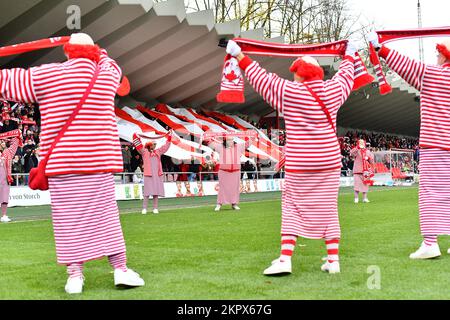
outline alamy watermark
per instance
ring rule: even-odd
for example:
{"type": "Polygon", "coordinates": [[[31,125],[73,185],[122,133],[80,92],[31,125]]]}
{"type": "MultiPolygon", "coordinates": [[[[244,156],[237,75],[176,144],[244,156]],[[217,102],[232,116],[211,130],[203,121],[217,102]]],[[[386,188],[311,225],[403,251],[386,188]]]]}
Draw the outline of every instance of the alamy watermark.
{"type": "Polygon", "coordinates": [[[81,30],[81,10],[80,6],[76,5],[70,5],[69,7],[68,5],[66,12],[68,16],[67,20],[66,21],[66,25],[69,30],[81,30]]]}
{"type": "Polygon", "coordinates": [[[367,271],[368,275],[369,273],[370,275],[367,280],[367,288],[370,290],[381,290],[381,271],[380,267],[375,265],[370,265],[372,266],[368,266],[367,271]]]}

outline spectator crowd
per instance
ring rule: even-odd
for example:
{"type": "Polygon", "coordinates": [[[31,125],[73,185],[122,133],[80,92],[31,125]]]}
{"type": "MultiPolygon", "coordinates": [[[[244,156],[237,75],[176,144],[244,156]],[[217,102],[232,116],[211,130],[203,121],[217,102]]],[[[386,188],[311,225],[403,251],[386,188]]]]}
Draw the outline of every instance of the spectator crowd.
{"type": "Polygon", "coordinates": [[[17,176],[17,174],[29,173],[33,167],[37,167],[39,160],[39,139],[40,131],[39,122],[40,116],[38,107],[32,104],[29,105],[9,102],[4,100],[0,100],[1,111],[0,128],[0,133],[3,133],[18,129],[22,131],[23,146],[18,148],[17,152],[12,161],[12,173],[15,180],[13,184],[27,184],[27,176],[17,176]]]}
{"type": "Polygon", "coordinates": [[[350,150],[356,146],[359,139],[364,139],[369,150],[375,152],[385,151],[394,149],[405,150],[411,150],[413,155],[412,157],[407,153],[402,153],[393,157],[387,154],[383,155],[380,159],[376,159],[376,161],[380,162],[387,168],[393,167],[398,168],[405,172],[418,172],[419,152],[419,141],[417,138],[403,137],[379,133],[373,133],[358,131],[349,131],[343,136],[338,138],[341,146],[342,160],[342,169],[343,175],[347,175],[349,171],[353,169],[353,160],[350,156],[350,150]]]}

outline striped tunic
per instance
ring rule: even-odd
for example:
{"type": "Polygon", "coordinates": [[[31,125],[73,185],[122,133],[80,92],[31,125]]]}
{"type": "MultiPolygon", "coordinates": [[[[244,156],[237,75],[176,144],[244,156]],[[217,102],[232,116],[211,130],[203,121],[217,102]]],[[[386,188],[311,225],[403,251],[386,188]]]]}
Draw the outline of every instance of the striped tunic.
{"type": "Polygon", "coordinates": [[[10,147],[6,149],[2,152],[1,157],[4,158],[4,164],[6,175],[7,181],[9,184],[12,180],[11,173],[12,175],[12,161],[14,157],[15,156],[20,143],[20,139],[16,137],[15,137],[13,138],[12,138],[10,143],[10,147]]]}
{"type": "MultiPolygon", "coordinates": [[[[268,73],[256,63],[245,57],[249,60],[243,59],[240,64],[250,83],[255,89],[271,106],[284,114],[286,129],[286,145],[285,149],[286,161],[286,172],[312,172],[329,171],[341,168],[341,151],[336,135],[321,107],[303,84],[283,79],[272,73],[268,73]]],[[[354,65],[351,57],[347,57],[341,64],[339,70],[331,80],[325,81],[320,80],[305,82],[319,96],[326,106],[330,114],[335,127],[337,114],[339,109],[349,96],[353,85],[354,65]]]]}
{"type": "MultiPolygon", "coordinates": [[[[269,73],[249,58],[245,57],[240,63],[241,68],[245,70],[246,77],[255,90],[274,108],[283,113],[286,125],[285,165],[286,169],[285,182],[282,200],[282,222],[281,233],[287,235],[294,235],[314,239],[329,239],[340,238],[340,228],[337,207],[337,202],[341,162],[341,151],[335,132],[322,108],[302,83],[285,80],[274,74],[269,73]]],[[[354,84],[354,60],[350,57],[345,57],[338,71],[332,79],[325,81],[320,80],[305,82],[321,98],[329,112],[335,128],[338,111],[348,97],[354,84]]]]}
{"type": "Polygon", "coordinates": [[[420,214],[421,230],[422,235],[450,235],[450,202],[449,191],[450,153],[450,64],[445,64],[441,66],[428,65],[402,55],[396,51],[383,46],[379,54],[386,62],[388,66],[412,86],[420,91],[420,100],[421,122],[419,145],[421,149],[420,154],[419,210],[420,214]]]}
{"type": "Polygon", "coordinates": [[[6,149],[1,153],[0,158],[0,166],[3,168],[0,168],[1,174],[0,173],[1,178],[0,185],[0,203],[9,203],[10,185],[13,180],[11,176],[12,166],[12,160],[16,153],[20,142],[19,138],[15,137],[11,140],[10,147],[6,149]]]}
{"type": "MultiPolygon", "coordinates": [[[[121,150],[114,109],[114,100],[121,76],[121,71],[115,61],[109,58],[103,49],[99,64],[100,72],[98,79],[86,102],[70,127],[54,150],[47,164],[46,172],[48,176],[67,174],[89,174],[103,172],[123,172],[123,167],[121,150]]],[[[86,90],[93,76],[96,64],[92,61],[87,59],[72,59],[64,63],[50,64],[28,69],[6,69],[0,71],[0,97],[12,101],[39,104],[41,115],[41,139],[40,146],[41,156],[45,157],[50,146],[65,123],[70,116],[86,90]]]]}
{"type": "MultiPolygon", "coordinates": [[[[125,252],[125,247],[115,195],[115,187],[112,173],[123,171],[123,162],[114,109],[114,100],[121,76],[121,71],[116,62],[108,57],[106,51],[102,50],[101,58],[98,64],[100,72],[92,91],[77,116],[52,153],[47,164],[46,173],[49,177],[49,189],[51,197],[52,216],[58,263],[64,264],[79,263],[125,252]]],[[[0,96],[8,100],[39,104],[41,115],[41,156],[45,157],[49,148],[85,92],[96,70],[96,63],[88,59],[81,58],[70,60],[64,63],[50,64],[25,70],[21,69],[1,70],[0,75],[0,96]]]]}
{"type": "Polygon", "coordinates": [[[114,179],[112,173],[101,173],[89,175],[66,175],[49,177],[49,189],[51,197],[52,217],[58,264],[67,264],[85,262],[92,260],[125,252],[125,243],[121,227],[115,193],[114,179]]]}

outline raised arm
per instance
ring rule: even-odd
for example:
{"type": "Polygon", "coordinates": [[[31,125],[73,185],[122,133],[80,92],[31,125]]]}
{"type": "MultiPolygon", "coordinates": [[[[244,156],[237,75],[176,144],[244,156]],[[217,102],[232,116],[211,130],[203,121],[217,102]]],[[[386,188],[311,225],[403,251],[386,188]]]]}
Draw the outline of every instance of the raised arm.
{"type": "Polygon", "coordinates": [[[37,99],[34,91],[32,69],[24,69],[17,68],[13,69],[5,69],[0,71],[0,97],[7,100],[11,101],[29,103],[36,103],[37,99]]]}
{"type": "Polygon", "coordinates": [[[356,148],[352,148],[350,152],[350,156],[353,158],[356,158],[359,149],[355,147],[356,148]]]}
{"type": "Polygon", "coordinates": [[[11,141],[10,147],[5,150],[4,153],[6,153],[7,157],[12,159],[15,155],[19,146],[20,142],[20,138],[18,137],[13,137],[11,141]]]}
{"type": "Polygon", "coordinates": [[[340,89],[341,105],[346,101],[350,94],[354,84],[354,59],[351,55],[346,55],[340,65],[338,70],[332,79],[325,81],[325,91],[334,90],[336,87],[340,89]]]}
{"type": "Polygon", "coordinates": [[[164,145],[156,150],[157,154],[160,156],[166,153],[169,149],[171,144],[172,138],[172,134],[170,134],[167,136],[167,140],[165,144],[166,145],[164,145]]]}
{"type": "Polygon", "coordinates": [[[101,52],[99,64],[100,69],[109,71],[113,74],[114,74],[117,79],[117,80],[119,84],[122,77],[122,71],[116,61],[109,57],[106,50],[101,48],[101,52]]]}
{"type": "Polygon", "coordinates": [[[142,142],[138,135],[136,134],[138,133],[134,133],[133,136],[133,142],[132,142],[136,149],[139,153],[142,153],[143,147],[142,142]]]}
{"type": "Polygon", "coordinates": [[[277,75],[269,72],[263,68],[258,63],[247,56],[240,58],[239,67],[244,70],[245,75],[251,85],[262,97],[270,106],[283,113],[283,98],[286,86],[287,80],[281,78],[277,75]]]}
{"type": "Polygon", "coordinates": [[[380,45],[378,41],[378,36],[374,31],[368,35],[368,39],[377,50],[379,49],[378,55],[386,61],[387,65],[413,87],[420,91],[422,86],[422,80],[424,76],[426,68],[426,64],[423,63],[403,55],[396,51],[380,45]]]}
{"type": "Polygon", "coordinates": [[[210,139],[204,141],[207,141],[209,147],[210,147],[216,151],[217,152],[219,152],[219,150],[222,145],[222,143],[214,138],[210,138],[210,139]]]}
{"type": "Polygon", "coordinates": [[[368,158],[369,158],[368,160],[370,164],[374,164],[374,155],[370,150],[367,154],[368,158]]]}
{"type": "Polygon", "coordinates": [[[413,87],[420,91],[422,87],[422,80],[424,76],[426,68],[426,64],[423,63],[403,55],[396,51],[383,46],[379,52],[379,56],[385,59],[387,65],[413,87]]]}
{"type": "MultiPolygon", "coordinates": [[[[248,149],[253,143],[253,142],[258,140],[256,134],[254,130],[253,133],[255,133],[255,134],[247,138],[245,138],[245,149],[248,149]]],[[[247,131],[251,131],[253,130],[249,130],[247,131]]]]}
{"type": "Polygon", "coordinates": [[[249,82],[252,86],[263,98],[270,106],[282,112],[283,98],[287,80],[280,78],[276,74],[268,72],[257,63],[247,56],[242,53],[241,49],[237,43],[231,40],[229,40],[226,48],[227,53],[236,58],[239,62],[239,67],[243,70],[249,82]]]}

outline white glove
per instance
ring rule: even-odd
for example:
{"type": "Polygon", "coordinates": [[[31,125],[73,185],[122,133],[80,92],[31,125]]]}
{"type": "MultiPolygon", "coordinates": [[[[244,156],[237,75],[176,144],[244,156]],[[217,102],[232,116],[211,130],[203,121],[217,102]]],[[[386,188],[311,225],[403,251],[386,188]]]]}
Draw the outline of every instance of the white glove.
{"type": "Polygon", "coordinates": [[[238,56],[241,52],[241,48],[240,47],[235,41],[231,40],[229,40],[227,46],[226,50],[227,54],[229,54],[234,57],[238,56]]]}
{"type": "Polygon", "coordinates": [[[378,35],[374,30],[367,35],[367,39],[374,47],[375,48],[380,48],[381,46],[378,39],[378,35]]]}
{"type": "Polygon", "coordinates": [[[355,41],[351,40],[349,40],[345,54],[346,55],[354,57],[356,52],[358,51],[359,47],[355,41]]]}

